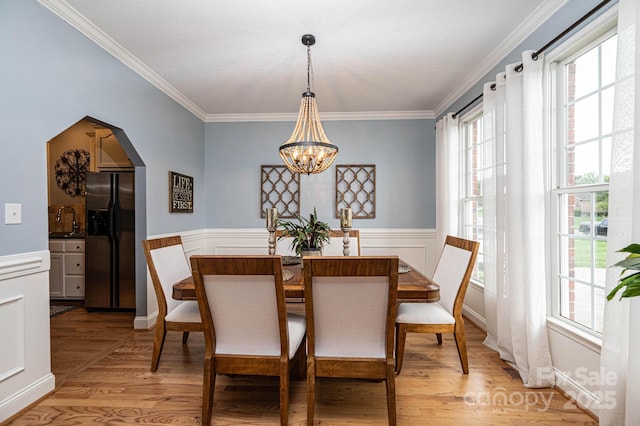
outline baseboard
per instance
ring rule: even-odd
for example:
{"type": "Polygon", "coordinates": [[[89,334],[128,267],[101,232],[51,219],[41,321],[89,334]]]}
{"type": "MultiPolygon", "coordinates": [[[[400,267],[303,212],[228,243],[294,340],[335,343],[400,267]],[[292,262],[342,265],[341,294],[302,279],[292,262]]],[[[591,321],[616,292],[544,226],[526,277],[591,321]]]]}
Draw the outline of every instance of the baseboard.
{"type": "Polygon", "coordinates": [[[158,314],[157,310],[146,316],[139,316],[137,315],[134,319],[134,329],[139,330],[149,330],[155,325],[158,314]]]}
{"type": "Polygon", "coordinates": [[[55,377],[51,372],[37,381],[21,389],[16,393],[8,397],[4,400],[0,402],[0,424],[4,422],[10,418],[18,416],[45,397],[55,389],[55,377]]]}
{"type": "Polygon", "coordinates": [[[554,367],[555,383],[556,381],[555,388],[561,392],[568,400],[565,404],[563,408],[568,410],[572,407],[578,407],[593,418],[598,420],[599,414],[599,406],[601,402],[599,398],[593,393],[581,385],[568,375],[554,367]]]}
{"type": "Polygon", "coordinates": [[[462,313],[465,318],[474,324],[481,329],[486,332],[486,322],[485,318],[473,310],[463,305],[462,313]]]}

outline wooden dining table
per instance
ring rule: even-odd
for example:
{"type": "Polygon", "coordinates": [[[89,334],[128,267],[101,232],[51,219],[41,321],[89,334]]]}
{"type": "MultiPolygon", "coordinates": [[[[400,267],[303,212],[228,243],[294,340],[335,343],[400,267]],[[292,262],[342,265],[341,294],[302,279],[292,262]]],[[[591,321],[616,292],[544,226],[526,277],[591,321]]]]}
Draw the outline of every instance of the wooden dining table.
{"type": "MultiPolygon", "coordinates": [[[[398,301],[431,302],[435,302],[439,300],[439,286],[423,274],[419,272],[405,262],[400,261],[401,266],[399,271],[409,271],[398,274],[398,301]]],[[[298,300],[304,298],[304,276],[302,272],[302,265],[299,263],[291,265],[284,265],[283,269],[291,272],[292,277],[284,282],[284,289],[286,300],[298,300]]],[[[177,300],[196,300],[195,288],[193,282],[193,278],[190,276],[173,285],[172,297],[177,300]]]]}

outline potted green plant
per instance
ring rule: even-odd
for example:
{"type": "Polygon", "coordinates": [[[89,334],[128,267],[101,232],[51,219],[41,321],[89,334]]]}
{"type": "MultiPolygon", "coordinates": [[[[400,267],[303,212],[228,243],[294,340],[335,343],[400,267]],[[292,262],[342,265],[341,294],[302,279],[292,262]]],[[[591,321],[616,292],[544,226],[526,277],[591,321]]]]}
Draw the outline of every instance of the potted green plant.
{"type": "Polygon", "coordinates": [[[295,216],[297,221],[278,220],[278,225],[283,231],[278,240],[288,237],[293,238],[290,247],[297,255],[303,255],[313,251],[313,255],[321,254],[322,246],[330,240],[330,228],[328,224],[318,220],[316,209],[311,213],[308,220],[297,214],[295,216]]]}
{"type": "Polygon", "coordinates": [[[629,253],[627,257],[612,266],[618,266],[623,268],[620,279],[617,286],[607,295],[607,299],[610,301],[620,289],[625,288],[620,298],[640,296],[640,244],[632,244],[622,249],[618,250],[618,252],[629,253]],[[637,271],[633,273],[625,276],[624,275],[627,271],[637,271]]]}

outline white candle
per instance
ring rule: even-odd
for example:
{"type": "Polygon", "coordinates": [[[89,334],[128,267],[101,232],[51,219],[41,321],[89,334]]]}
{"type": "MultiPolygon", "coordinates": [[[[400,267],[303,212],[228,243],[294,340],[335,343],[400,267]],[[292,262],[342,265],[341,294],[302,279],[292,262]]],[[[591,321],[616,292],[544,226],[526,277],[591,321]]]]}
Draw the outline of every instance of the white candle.
{"type": "Polygon", "coordinates": [[[340,220],[341,228],[351,228],[352,226],[352,212],[350,208],[345,208],[340,210],[340,220]]]}
{"type": "Polygon", "coordinates": [[[278,217],[278,213],[277,208],[270,208],[266,209],[266,227],[269,228],[275,228],[276,226],[277,221],[278,217]]]}

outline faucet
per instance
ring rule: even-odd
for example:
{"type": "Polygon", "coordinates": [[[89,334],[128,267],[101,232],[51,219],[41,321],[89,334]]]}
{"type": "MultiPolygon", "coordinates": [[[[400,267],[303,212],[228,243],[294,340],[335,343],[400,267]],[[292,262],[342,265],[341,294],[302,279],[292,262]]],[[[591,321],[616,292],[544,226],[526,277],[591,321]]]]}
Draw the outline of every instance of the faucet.
{"type": "Polygon", "coordinates": [[[58,209],[56,217],[56,222],[60,222],[61,221],[62,213],[66,212],[70,209],[73,215],[72,218],[72,229],[70,234],[75,234],[79,233],[79,226],[76,219],[76,213],[75,209],[71,206],[63,206],[58,209]]]}

